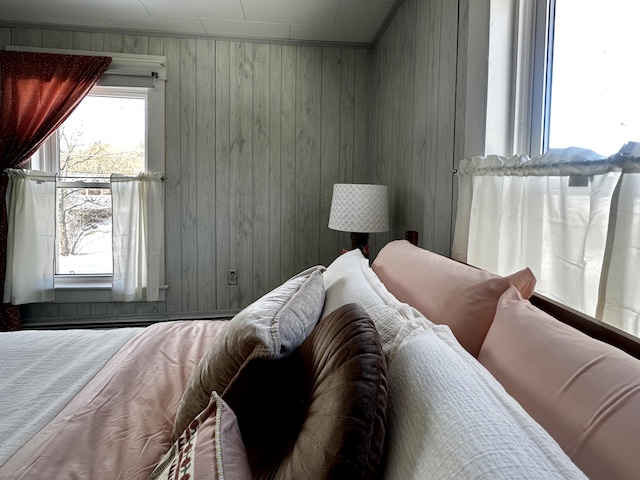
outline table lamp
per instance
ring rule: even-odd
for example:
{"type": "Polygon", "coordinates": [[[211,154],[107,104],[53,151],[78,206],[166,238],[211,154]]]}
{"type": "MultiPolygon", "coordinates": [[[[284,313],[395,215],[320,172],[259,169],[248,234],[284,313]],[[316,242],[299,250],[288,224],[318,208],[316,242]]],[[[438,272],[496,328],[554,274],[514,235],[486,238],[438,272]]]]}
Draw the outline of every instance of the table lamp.
{"type": "Polygon", "coordinates": [[[359,248],[365,257],[369,256],[368,238],[370,233],[384,232],[389,230],[388,197],[388,190],[386,185],[355,184],[334,184],[328,228],[340,231],[351,232],[352,249],[359,248]]]}

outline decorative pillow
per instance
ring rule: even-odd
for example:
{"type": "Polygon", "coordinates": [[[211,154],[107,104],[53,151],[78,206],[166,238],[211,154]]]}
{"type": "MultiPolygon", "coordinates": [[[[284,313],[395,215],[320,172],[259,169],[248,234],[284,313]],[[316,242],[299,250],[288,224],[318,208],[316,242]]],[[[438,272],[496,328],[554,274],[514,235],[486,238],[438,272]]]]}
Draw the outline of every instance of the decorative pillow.
{"type": "Polygon", "coordinates": [[[527,479],[552,480],[587,479],[569,459],[550,435],[544,431],[474,358],[460,346],[447,326],[435,326],[402,343],[388,372],[389,385],[388,436],[384,478],[390,480],[422,480],[428,478],[460,480],[527,479]]]}
{"type": "Polygon", "coordinates": [[[356,303],[364,309],[373,321],[380,336],[383,349],[388,365],[392,362],[394,353],[402,342],[412,335],[433,325],[419,312],[410,306],[401,302],[391,294],[369,266],[369,261],[363,255],[359,249],[354,249],[336,258],[323,274],[326,294],[322,319],[339,307],[351,303],[356,303]]]}
{"type": "Polygon", "coordinates": [[[389,242],[379,253],[373,264],[372,268],[390,292],[401,301],[409,303],[434,323],[448,325],[464,348],[476,357],[493,319],[499,297],[512,285],[516,286],[525,298],[529,298],[533,293],[536,281],[532,272],[527,268],[506,277],[501,277],[420,248],[404,240],[389,242]]]}
{"type": "Polygon", "coordinates": [[[374,479],[380,477],[384,443],[387,397],[386,364],[375,327],[363,309],[356,305],[346,305],[322,320],[293,356],[284,360],[300,369],[286,379],[288,387],[282,385],[261,397],[245,398],[244,415],[238,414],[242,434],[246,444],[254,479],[275,479],[292,480],[342,478],[349,479],[374,479]],[[254,409],[247,408],[250,401],[254,409]],[[268,407],[264,408],[266,399],[268,407]]]}
{"type": "Polygon", "coordinates": [[[251,478],[251,472],[235,414],[217,394],[213,392],[209,403],[205,410],[194,419],[176,441],[151,474],[150,480],[171,480],[186,479],[197,480],[201,479],[206,480],[216,479],[221,480],[246,480],[251,478]]]}
{"type": "Polygon", "coordinates": [[[483,345],[478,358],[506,389],[556,440],[573,461],[591,478],[637,479],[640,471],[640,456],[637,451],[640,437],[640,361],[609,345],[594,339],[555,319],[523,300],[515,288],[511,288],[500,298],[495,318],[483,345]]]}
{"type": "Polygon", "coordinates": [[[206,406],[212,391],[222,392],[221,396],[226,400],[225,393],[234,383],[243,381],[243,370],[249,363],[258,359],[276,359],[288,356],[301,344],[315,326],[321,314],[325,298],[322,274],[324,267],[318,266],[304,271],[293,277],[246,308],[236,315],[216,338],[195,369],[184,392],[177,411],[172,437],[174,441],[187,426],[206,406]]]}

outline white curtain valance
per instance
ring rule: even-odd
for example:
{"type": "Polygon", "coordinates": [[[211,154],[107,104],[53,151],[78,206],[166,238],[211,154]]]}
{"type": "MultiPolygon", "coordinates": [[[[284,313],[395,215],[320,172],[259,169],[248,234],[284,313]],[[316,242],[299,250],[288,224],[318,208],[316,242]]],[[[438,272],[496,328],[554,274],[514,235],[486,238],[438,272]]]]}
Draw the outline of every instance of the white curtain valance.
{"type": "Polygon", "coordinates": [[[461,160],[458,170],[458,176],[546,176],[597,175],[612,172],[640,173],[640,143],[630,142],[623,146],[621,150],[613,156],[605,157],[591,150],[579,148],[553,149],[548,150],[546,154],[531,159],[526,155],[515,155],[511,157],[505,157],[497,155],[481,156],[461,160]]]}
{"type": "Polygon", "coordinates": [[[531,268],[538,280],[537,291],[581,311],[640,336],[640,232],[640,144],[630,142],[612,157],[603,157],[591,151],[577,148],[551,150],[544,155],[533,159],[520,155],[509,158],[496,156],[478,157],[462,161],[458,173],[458,207],[452,254],[454,258],[505,275],[525,267],[531,268]]]}

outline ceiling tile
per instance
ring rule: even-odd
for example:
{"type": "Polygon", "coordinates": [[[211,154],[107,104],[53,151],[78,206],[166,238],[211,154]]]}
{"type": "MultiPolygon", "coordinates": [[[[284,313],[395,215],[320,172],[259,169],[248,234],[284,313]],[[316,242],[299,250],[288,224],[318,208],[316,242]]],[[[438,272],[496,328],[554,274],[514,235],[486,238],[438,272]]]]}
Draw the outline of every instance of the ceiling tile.
{"type": "Polygon", "coordinates": [[[328,28],[305,25],[291,25],[290,36],[292,40],[326,41],[330,42],[351,43],[371,43],[377,33],[378,28],[358,27],[346,27],[342,28],[334,27],[328,28]]]}
{"type": "Polygon", "coordinates": [[[256,21],[280,23],[301,24],[332,25],[336,15],[339,4],[339,0],[242,0],[242,4],[245,12],[246,19],[250,21],[256,21]]]}
{"type": "Polygon", "coordinates": [[[145,14],[147,15],[123,16],[110,16],[111,20],[116,24],[118,28],[134,30],[146,30],[158,32],[178,33],[189,34],[207,34],[200,20],[196,18],[176,17],[169,17],[145,14]]]}
{"type": "Polygon", "coordinates": [[[73,12],[80,13],[87,18],[86,26],[94,26],[90,20],[92,16],[98,17],[103,16],[112,16],[147,15],[148,13],[141,3],[137,0],[93,0],[89,2],[85,0],[39,0],[43,7],[47,17],[52,14],[58,16],[73,15],[73,12]]]}
{"type": "Polygon", "coordinates": [[[70,27],[115,28],[158,32],[223,36],[227,37],[305,40],[367,43],[372,40],[389,12],[398,0],[0,0],[0,21],[40,24],[56,24],[70,27]]]}
{"type": "Polygon", "coordinates": [[[43,23],[49,24],[75,26],[102,28],[112,28],[115,26],[105,14],[92,6],[88,6],[86,5],[68,6],[56,6],[56,8],[45,8],[43,14],[43,23]]]}
{"type": "Polygon", "coordinates": [[[52,25],[85,27],[98,28],[114,28],[115,26],[113,22],[106,16],[97,16],[93,14],[87,15],[83,15],[79,12],[57,12],[54,14],[51,13],[47,14],[46,19],[43,23],[52,25]]]}
{"type": "Polygon", "coordinates": [[[368,27],[377,28],[383,23],[386,17],[393,7],[393,2],[389,2],[365,0],[342,0],[339,7],[334,27],[350,27],[356,25],[360,27],[368,27]]]}
{"type": "Polygon", "coordinates": [[[35,0],[0,0],[0,18],[7,21],[26,22],[45,22],[44,10],[39,2],[35,0]]]}
{"type": "Polygon", "coordinates": [[[191,17],[211,18],[233,20],[245,20],[240,0],[139,0],[152,15],[191,17]]]}
{"type": "Polygon", "coordinates": [[[93,0],[89,1],[85,0],[40,0],[41,4],[50,11],[60,8],[79,8],[103,13],[108,12],[119,12],[123,14],[130,12],[145,13],[146,10],[139,0],[93,0]]]}
{"type": "Polygon", "coordinates": [[[206,30],[207,34],[212,35],[230,37],[260,38],[271,39],[289,39],[289,25],[280,23],[254,22],[245,22],[202,18],[201,20],[206,30]]]}

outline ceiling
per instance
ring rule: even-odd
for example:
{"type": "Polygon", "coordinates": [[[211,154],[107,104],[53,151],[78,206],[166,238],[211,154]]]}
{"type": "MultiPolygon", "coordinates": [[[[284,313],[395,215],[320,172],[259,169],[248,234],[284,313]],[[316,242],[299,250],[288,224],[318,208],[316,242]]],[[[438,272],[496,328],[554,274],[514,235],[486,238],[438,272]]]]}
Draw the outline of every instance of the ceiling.
{"type": "Polygon", "coordinates": [[[378,32],[385,24],[387,18],[401,0],[0,0],[0,22],[9,23],[43,24],[47,25],[86,28],[115,29],[172,34],[204,35],[285,41],[308,41],[369,44],[373,42],[378,32]]]}

